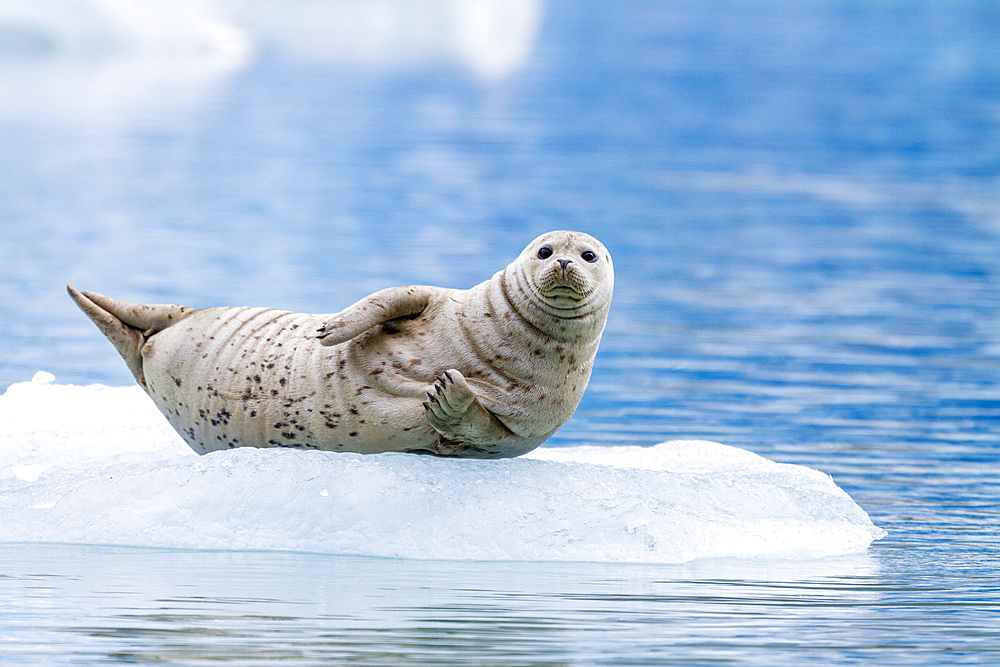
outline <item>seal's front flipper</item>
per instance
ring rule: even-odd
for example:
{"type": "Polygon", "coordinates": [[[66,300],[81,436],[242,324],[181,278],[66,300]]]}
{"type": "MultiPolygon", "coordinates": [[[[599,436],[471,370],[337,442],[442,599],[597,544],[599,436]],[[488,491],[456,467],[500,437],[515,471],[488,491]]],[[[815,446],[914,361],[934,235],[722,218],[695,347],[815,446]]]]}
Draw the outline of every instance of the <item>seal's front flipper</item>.
{"type": "Polygon", "coordinates": [[[494,445],[515,435],[481,404],[461,373],[453,368],[436,377],[432,392],[427,392],[427,400],[424,404],[426,421],[441,435],[437,453],[445,456],[454,455],[490,457],[503,455],[494,445]]]}
{"type": "Polygon", "coordinates": [[[432,288],[421,286],[387,288],[368,296],[336,314],[320,329],[317,337],[325,347],[345,342],[378,325],[400,319],[417,317],[426,309],[433,293],[432,288]]]}
{"type": "Polygon", "coordinates": [[[428,400],[425,405],[432,416],[442,425],[460,422],[470,406],[476,399],[475,395],[465,380],[463,375],[456,370],[449,370],[435,377],[434,391],[427,393],[428,400]]]}

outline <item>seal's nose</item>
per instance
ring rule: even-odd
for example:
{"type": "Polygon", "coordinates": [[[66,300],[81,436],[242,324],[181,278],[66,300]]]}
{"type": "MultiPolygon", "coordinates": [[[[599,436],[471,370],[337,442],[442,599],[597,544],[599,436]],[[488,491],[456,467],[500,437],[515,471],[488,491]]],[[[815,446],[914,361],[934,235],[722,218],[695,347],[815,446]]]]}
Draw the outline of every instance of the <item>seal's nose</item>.
{"type": "Polygon", "coordinates": [[[572,260],[566,259],[558,259],[557,261],[564,270],[570,263],[572,263],[572,260]]]}

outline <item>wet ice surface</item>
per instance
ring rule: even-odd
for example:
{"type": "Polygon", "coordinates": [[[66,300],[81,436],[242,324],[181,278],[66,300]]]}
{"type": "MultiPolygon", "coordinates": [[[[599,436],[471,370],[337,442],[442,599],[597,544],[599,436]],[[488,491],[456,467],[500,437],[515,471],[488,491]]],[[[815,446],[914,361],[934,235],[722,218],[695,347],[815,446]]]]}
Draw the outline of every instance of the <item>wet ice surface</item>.
{"type": "Polygon", "coordinates": [[[0,532],[0,541],[99,544],[196,549],[273,550],[432,559],[616,561],[677,563],[699,558],[773,556],[803,558],[862,553],[883,533],[829,476],[803,466],[776,463],[744,450],[709,442],[677,440],[652,447],[544,447],[524,458],[495,461],[451,460],[400,454],[364,455],[246,447],[197,457],[174,433],[139,387],[55,385],[50,375],[39,373],[33,382],[13,384],[0,399],[0,532]]]}

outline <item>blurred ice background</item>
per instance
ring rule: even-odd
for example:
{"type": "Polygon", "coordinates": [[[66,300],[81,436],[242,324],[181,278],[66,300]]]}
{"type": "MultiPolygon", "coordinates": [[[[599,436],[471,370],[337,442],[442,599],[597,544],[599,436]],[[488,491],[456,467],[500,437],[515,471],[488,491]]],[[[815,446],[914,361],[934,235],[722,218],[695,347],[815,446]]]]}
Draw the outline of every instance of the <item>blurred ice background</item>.
{"type": "Polygon", "coordinates": [[[542,16],[537,0],[431,0],[293,0],[279,3],[262,0],[57,0],[41,3],[24,0],[4,0],[0,5],[0,109],[7,116],[54,116],[80,123],[126,122],[135,115],[168,109],[175,113],[195,108],[211,90],[270,53],[292,62],[386,71],[419,69],[451,63],[485,80],[505,77],[521,68],[532,51],[542,16]]]}

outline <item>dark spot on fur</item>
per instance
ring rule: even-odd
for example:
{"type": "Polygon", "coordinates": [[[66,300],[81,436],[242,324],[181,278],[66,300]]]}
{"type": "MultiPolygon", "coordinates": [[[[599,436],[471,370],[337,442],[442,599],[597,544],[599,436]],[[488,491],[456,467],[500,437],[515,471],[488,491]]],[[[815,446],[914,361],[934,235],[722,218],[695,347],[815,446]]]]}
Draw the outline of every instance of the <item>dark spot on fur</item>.
{"type": "Polygon", "coordinates": [[[350,438],[351,437],[355,437],[359,434],[358,433],[357,431],[353,431],[349,433],[350,438]]]}
{"type": "Polygon", "coordinates": [[[287,383],[287,380],[284,378],[280,378],[279,381],[280,386],[284,387],[287,383]]]}

